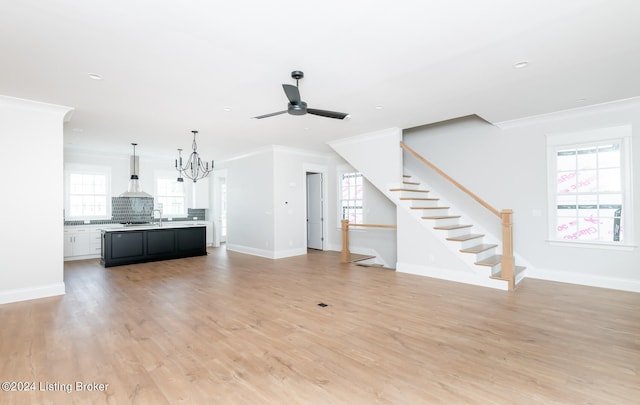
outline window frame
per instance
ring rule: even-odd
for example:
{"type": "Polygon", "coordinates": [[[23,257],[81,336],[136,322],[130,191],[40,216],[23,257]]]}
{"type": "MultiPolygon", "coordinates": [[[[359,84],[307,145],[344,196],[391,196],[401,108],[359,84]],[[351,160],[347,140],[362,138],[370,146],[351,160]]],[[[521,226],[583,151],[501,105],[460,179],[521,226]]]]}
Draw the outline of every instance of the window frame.
{"type": "MultiPolygon", "coordinates": [[[[632,128],[630,124],[611,127],[600,128],[568,133],[547,134],[548,202],[548,242],[554,245],[563,246],[582,247],[608,249],[630,249],[635,247],[635,241],[633,203],[631,144],[632,134],[632,128]],[[620,161],[622,205],[622,216],[620,225],[624,231],[623,241],[598,241],[562,239],[557,237],[558,217],[557,198],[560,194],[557,190],[558,173],[557,162],[557,151],[564,149],[576,149],[596,147],[612,142],[620,144],[620,161]]],[[[607,192],[595,192],[590,194],[607,195],[607,192]]]]}
{"type": "Polygon", "coordinates": [[[91,165],[83,164],[69,163],[64,166],[64,220],[74,221],[75,220],[110,220],[112,216],[111,185],[111,167],[107,166],[91,165]],[[71,174],[88,175],[101,175],[105,176],[105,192],[104,196],[105,200],[106,211],[105,215],[71,215],[71,174]]]}
{"type": "Polygon", "coordinates": [[[337,209],[338,213],[337,217],[338,221],[337,227],[340,228],[342,227],[341,220],[344,219],[342,210],[343,202],[343,193],[342,195],[343,180],[345,175],[359,175],[360,179],[361,179],[362,195],[361,199],[351,199],[357,201],[362,201],[362,204],[360,208],[361,212],[361,222],[351,222],[349,223],[360,224],[365,223],[364,196],[365,196],[364,189],[364,177],[361,172],[354,169],[345,169],[338,172],[338,194],[337,209]]]}

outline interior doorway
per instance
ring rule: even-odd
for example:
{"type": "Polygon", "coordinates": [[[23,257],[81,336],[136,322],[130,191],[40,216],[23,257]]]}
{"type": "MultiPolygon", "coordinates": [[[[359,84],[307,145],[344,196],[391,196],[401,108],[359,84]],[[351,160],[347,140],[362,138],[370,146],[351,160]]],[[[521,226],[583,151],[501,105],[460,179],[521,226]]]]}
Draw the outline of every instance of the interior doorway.
{"type": "Polygon", "coordinates": [[[324,250],[324,234],[323,201],[323,177],[322,173],[306,172],[306,191],[307,217],[306,221],[307,227],[307,247],[313,249],[324,250]]]}
{"type": "Polygon", "coordinates": [[[213,245],[216,247],[220,246],[220,243],[225,243],[227,240],[227,170],[219,170],[214,172],[213,203],[214,242],[213,245]]]}

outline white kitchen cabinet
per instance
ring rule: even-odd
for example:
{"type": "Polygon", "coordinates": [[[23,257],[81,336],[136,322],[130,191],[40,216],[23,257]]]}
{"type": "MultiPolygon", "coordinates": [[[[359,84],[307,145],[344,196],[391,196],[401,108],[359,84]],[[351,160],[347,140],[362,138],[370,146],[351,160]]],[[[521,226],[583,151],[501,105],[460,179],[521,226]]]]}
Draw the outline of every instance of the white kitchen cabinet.
{"type": "Polygon", "coordinates": [[[101,251],[101,231],[97,228],[73,228],[73,229],[64,229],[64,256],[65,260],[73,260],[91,258],[96,258],[100,257],[101,251]]]}

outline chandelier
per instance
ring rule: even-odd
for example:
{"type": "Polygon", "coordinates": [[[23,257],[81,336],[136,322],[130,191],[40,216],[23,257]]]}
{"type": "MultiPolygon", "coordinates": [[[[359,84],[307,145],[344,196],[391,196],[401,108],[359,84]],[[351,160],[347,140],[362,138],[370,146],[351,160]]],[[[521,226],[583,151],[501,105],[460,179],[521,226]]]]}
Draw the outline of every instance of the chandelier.
{"type": "Polygon", "coordinates": [[[196,181],[205,177],[213,170],[215,161],[211,160],[211,166],[209,169],[209,162],[203,162],[197,152],[196,134],[199,132],[192,129],[193,137],[192,148],[193,150],[184,166],[181,154],[182,150],[181,148],[178,149],[179,155],[175,162],[175,168],[179,173],[178,182],[184,182],[183,176],[191,180],[195,183],[196,181]]]}

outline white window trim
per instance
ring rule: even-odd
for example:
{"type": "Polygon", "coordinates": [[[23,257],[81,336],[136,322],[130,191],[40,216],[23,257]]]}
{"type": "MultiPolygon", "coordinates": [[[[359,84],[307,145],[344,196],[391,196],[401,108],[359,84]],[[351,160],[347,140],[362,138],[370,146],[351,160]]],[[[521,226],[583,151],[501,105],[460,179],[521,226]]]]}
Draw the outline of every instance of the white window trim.
{"type": "Polygon", "coordinates": [[[75,220],[108,220],[112,219],[111,183],[111,167],[107,166],[90,165],[74,163],[67,163],[64,167],[64,213],[65,211],[64,220],[74,221],[75,220]],[[70,173],[91,174],[98,174],[106,176],[106,216],[71,216],[66,214],[70,212],[70,173]]]}
{"type": "Polygon", "coordinates": [[[632,186],[633,182],[632,176],[633,174],[631,150],[632,128],[630,124],[613,127],[603,128],[570,133],[552,134],[547,134],[547,153],[548,219],[547,231],[548,235],[548,244],[556,246],[571,247],[594,248],[616,250],[632,250],[637,247],[635,239],[632,186]],[[623,221],[624,227],[624,241],[619,243],[615,242],[591,241],[578,241],[560,240],[555,237],[556,215],[556,195],[557,191],[556,178],[556,151],[558,147],[571,146],[578,144],[600,143],[608,141],[619,141],[622,147],[621,162],[622,171],[623,205],[626,209],[623,221]]]}

